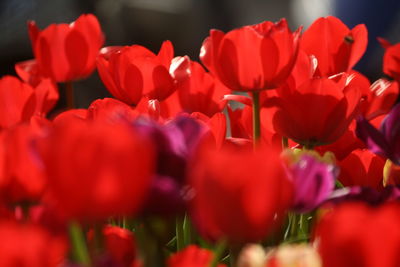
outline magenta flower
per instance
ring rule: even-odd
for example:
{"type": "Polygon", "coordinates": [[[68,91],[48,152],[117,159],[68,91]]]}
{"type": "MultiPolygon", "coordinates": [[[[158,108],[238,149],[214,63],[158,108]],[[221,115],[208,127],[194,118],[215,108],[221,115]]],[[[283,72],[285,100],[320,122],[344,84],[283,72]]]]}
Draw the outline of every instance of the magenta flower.
{"type": "Polygon", "coordinates": [[[292,179],[295,190],[295,196],[292,209],[298,212],[307,212],[311,211],[317,207],[322,203],[330,196],[334,189],[337,170],[334,165],[323,162],[311,155],[303,154],[297,162],[289,167],[289,175],[292,179]]]}

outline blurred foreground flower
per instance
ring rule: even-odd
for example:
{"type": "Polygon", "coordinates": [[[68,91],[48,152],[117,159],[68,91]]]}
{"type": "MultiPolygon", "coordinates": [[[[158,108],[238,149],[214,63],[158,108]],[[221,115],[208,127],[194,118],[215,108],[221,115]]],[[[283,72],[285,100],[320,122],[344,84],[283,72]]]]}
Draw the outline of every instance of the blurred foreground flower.
{"type": "MultiPolygon", "coordinates": [[[[171,255],[167,261],[167,267],[206,267],[210,266],[214,256],[212,251],[198,247],[195,245],[191,245],[181,251],[180,251],[175,254],[171,255]]],[[[216,267],[226,267],[226,265],[220,264],[216,267]]]]}
{"type": "Polygon", "coordinates": [[[378,266],[383,267],[394,267],[398,266],[399,260],[398,248],[400,247],[400,228],[397,226],[400,219],[400,207],[398,203],[385,204],[377,207],[372,208],[362,203],[345,203],[326,212],[318,224],[315,230],[315,242],[322,259],[323,267],[335,267],[339,266],[344,267],[374,267],[378,266]]]}
{"type": "Polygon", "coordinates": [[[264,267],[322,267],[322,263],[319,255],[315,249],[311,245],[307,244],[299,244],[295,245],[282,245],[268,252],[266,258],[267,263],[264,267]]]}
{"type": "Polygon", "coordinates": [[[272,147],[254,151],[246,147],[234,147],[228,146],[218,150],[203,145],[193,159],[189,172],[189,181],[194,190],[195,195],[192,203],[190,212],[199,231],[204,237],[214,240],[225,239],[231,244],[243,244],[248,242],[261,240],[277,226],[292,202],[293,187],[287,177],[278,151],[272,147]],[[247,232],[243,229],[252,229],[247,232]]]}
{"type": "Polygon", "coordinates": [[[105,219],[111,216],[120,215],[132,215],[140,209],[148,192],[154,170],[154,147],[148,138],[141,135],[128,124],[120,123],[111,124],[101,120],[95,121],[85,121],[81,119],[70,118],[57,123],[47,138],[42,141],[41,148],[51,196],[57,206],[70,217],[77,219],[88,220],[105,219]]]}
{"type": "Polygon", "coordinates": [[[36,225],[24,224],[20,224],[8,221],[0,221],[0,235],[2,240],[0,243],[0,266],[5,267],[13,267],[17,266],[24,267],[57,267],[64,263],[67,250],[66,240],[59,237],[53,236],[44,229],[36,225]]]}

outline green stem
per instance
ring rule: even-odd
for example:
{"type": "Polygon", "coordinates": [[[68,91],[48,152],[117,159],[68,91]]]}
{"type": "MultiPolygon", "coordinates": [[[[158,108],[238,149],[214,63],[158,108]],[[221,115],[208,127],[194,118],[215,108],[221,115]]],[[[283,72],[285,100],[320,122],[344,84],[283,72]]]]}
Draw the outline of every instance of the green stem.
{"type": "Polygon", "coordinates": [[[219,261],[223,254],[226,248],[227,243],[225,242],[227,241],[223,240],[219,242],[218,243],[214,251],[214,256],[209,266],[212,267],[216,267],[218,265],[219,261]]]}
{"type": "Polygon", "coordinates": [[[149,221],[134,221],[135,225],[134,228],[135,232],[135,236],[137,239],[139,251],[143,261],[143,267],[163,267],[165,263],[164,260],[162,247],[160,245],[157,239],[152,232],[151,227],[149,221]]]}
{"type": "Polygon", "coordinates": [[[88,250],[84,233],[79,223],[72,221],[69,225],[69,233],[73,256],[75,261],[80,264],[84,266],[90,266],[90,258],[88,250]]]}
{"type": "Polygon", "coordinates": [[[73,83],[70,81],[65,83],[65,91],[66,101],[67,109],[73,109],[75,107],[74,102],[74,96],[73,83]]]}
{"type": "Polygon", "coordinates": [[[184,243],[184,245],[185,247],[191,244],[192,242],[192,226],[188,216],[185,213],[183,224],[184,243]]]}
{"type": "Polygon", "coordinates": [[[184,247],[184,225],[184,220],[182,217],[178,216],[176,219],[176,229],[177,247],[177,251],[179,251],[183,249],[184,247]]]}
{"type": "Polygon", "coordinates": [[[339,188],[344,188],[345,187],[340,181],[336,179],[335,182],[336,189],[337,188],[341,189],[339,188]]]}
{"type": "Polygon", "coordinates": [[[289,237],[292,238],[297,235],[299,225],[298,218],[297,214],[292,213],[291,216],[290,230],[290,234],[289,237]]]}
{"type": "Polygon", "coordinates": [[[252,93],[253,107],[253,143],[255,148],[258,144],[260,140],[261,136],[261,129],[260,124],[261,126],[260,119],[260,92],[256,91],[252,93]]]}

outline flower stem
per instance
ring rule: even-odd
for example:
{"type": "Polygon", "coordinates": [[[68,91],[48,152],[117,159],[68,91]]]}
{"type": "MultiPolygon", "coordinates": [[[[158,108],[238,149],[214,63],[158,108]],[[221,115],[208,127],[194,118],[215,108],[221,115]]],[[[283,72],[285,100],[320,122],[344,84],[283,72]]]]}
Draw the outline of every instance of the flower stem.
{"type": "Polygon", "coordinates": [[[177,251],[183,250],[185,241],[184,238],[184,226],[183,228],[184,223],[184,219],[180,216],[179,215],[176,219],[176,231],[177,247],[177,251]]]}
{"type": "Polygon", "coordinates": [[[192,226],[187,214],[186,213],[183,222],[183,227],[184,241],[184,245],[185,247],[191,244],[192,242],[192,226]]]}
{"type": "Polygon", "coordinates": [[[73,109],[75,107],[74,102],[74,94],[73,85],[71,81],[65,83],[65,93],[66,99],[67,109],[73,109]]]}
{"type": "Polygon", "coordinates": [[[216,267],[219,263],[219,261],[225,250],[227,244],[225,240],[220,240],[222,241],[219,241],[214,251],[214,256],[209,266],[212,267],[216,267]]]}
{"type": "Polygon", "coordinates": [[[253,109],[253,143],[255,148],[258,144],[260,140],[261,135],[260,118],[260,97],[260,92],[256,91],[252,93],[253,109]]]}
{"type": "Polygon", "coordinates": [[[90,266],[90,258],[88,250],[85,239],[85,236],[81,227],[76,221],[72,221],[69,225],[69,233],[72,249],[73,256],[76,262],[84,266],[90,266]]]}

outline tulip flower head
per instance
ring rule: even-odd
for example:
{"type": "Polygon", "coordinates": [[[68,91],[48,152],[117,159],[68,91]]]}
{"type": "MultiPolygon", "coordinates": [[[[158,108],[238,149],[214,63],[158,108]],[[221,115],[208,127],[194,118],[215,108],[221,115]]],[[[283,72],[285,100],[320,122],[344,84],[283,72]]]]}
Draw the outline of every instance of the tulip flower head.
{"type": "Polygon", "coordinates": [[[210,30],[210,36],[204,40],[201,50],[200,57],[205,66],[226,86],[232,90],[241,91],[255,91],[276,88],[285,82],[291,71],[295,63],[298,51],[301,27],[296,32],[291,32],[285,19],[283,19],[276,23],[268,21],[259,24],[246,26],[224,33],[218,30],[210,30]]]}
{"type": "Polygon", "coordinates": [[[271,232],[281,216],[286,212],[292,201],[292,185],[288,179],[278,152],[272,147],[255,152],[247,147],[242,148],[224,147],[220,150],[212,149],[204,145],[198,155],[194,156],[189,172],[189,184],[193,187],[195,195],[190,207],[192,216],[201,234],[205,237],[212,240],[225,239],[232,243],[240,244],[262,240],[267,234],[271,232]],[[247,231],[243,229],[252,229],[247,231]]]}
{"type": "Polygon", "coordinates": [[[29,33],[38,70],[43,77],[48,77],[57,82],[66,82],[84,78],[90,75],[93,71],[95,67],[95,61],[99,51],[104,42],[104,37],[97,19],[94,15],[90,14],[80,15],[78,19],[70,24],[53,24],[42,30],[37,27],[35,22],[31,21],[28,23],[29,33]]]}

